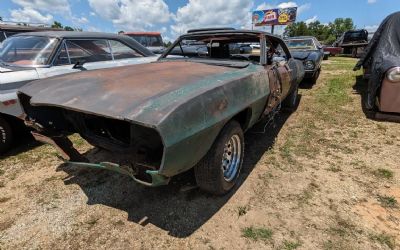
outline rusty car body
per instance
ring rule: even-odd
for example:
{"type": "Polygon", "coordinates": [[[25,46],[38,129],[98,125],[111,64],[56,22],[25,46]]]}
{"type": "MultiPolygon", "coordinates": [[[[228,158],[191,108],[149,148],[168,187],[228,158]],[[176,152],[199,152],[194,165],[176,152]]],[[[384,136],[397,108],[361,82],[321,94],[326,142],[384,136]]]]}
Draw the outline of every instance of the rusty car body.
{"type": "Polygon", "coordinates": [[[375,33],[366,50],[365,56],[360,59],[354,69],[357,70],[363,67],[365,78],[368,79],[368,94],[366,99],[365,106],[368,110],[372,111],[372,118],[393,119],[399,122],[400,106],[400,21],[400,12],[396,12],[385,19],[375,33]]]}
{"type": "Polygon", "coordinates": [[[26,114],[26,124],[38,130],[33,134],[38,140],[49,143],[57,147],[65,159],[74,165],[107,169],[127,174],[140,183],[150,186],[157,186],[167,184],[171,177],[195,167],[196,180],[201,188],[212,193],[221,194],[228,192],[234,185],[239,175],[244,153],[243,133],[263,118],[274,113],[282,106],[293,111],[297,104],[298,85],[304,75],[303,63],[292,58],[288,49],[281,38],[260,31],[238,30],[209,30],[205,29],[182,35],[155,63],[84,72],[39,81],[21,88],[18,95],[26,114]],[[115,161],[109,162],[91,163],[75,149],[66,136],[72,132],[77,132],[92,145],[118,155],[115,161]],[[185,54],[184,49],[179,56],[175,50],[188,40],[202,42],[207,46],[208,53],[200,52],[198,56],[185,54]],[[259,43],[261,52],[258,56],[253,54],[230,54],[231,43],[259,43]],[[274,54],[278,46],[282,47],[285,55],[274,54]]]}
{"type": "Polygon", "coordinates": [[[6,39],[0,46],[0,153],[3,153],[11,147],[17,134],[21,133],[25,127],[22,120],[18,118],[22,115],[22,109],[18,102],[16,93],[17,89],[30,82],[39,79],[65,74],[95,69],[108,68],[145,63],[149,63],[157,60],[157,56],[147,49],[129,37],[109,33],[91,32],[49,31],[44,31],[40,32],[32,32],[16,34],[6,39]]]}

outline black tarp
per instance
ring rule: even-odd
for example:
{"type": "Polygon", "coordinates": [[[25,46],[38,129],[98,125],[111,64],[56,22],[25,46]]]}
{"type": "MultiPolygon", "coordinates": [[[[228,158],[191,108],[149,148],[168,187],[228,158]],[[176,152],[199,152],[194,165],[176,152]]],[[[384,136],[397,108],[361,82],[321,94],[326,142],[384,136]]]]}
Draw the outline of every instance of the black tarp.
{"type": "Polygon", "coordinates": [[[355,66],[354,70],[358,70],[362,67],[371,69],[371,77],[368,83],[368,100],[366,104],[368,109],[372,109],[374,106],[376,94],[381,85],[384,75],[387,71],[389,69],[396,66],[400,66],[400,12],[396,12],[388,16],[381,24],[374,35],[366,49],[366,53],[355,66]]]}

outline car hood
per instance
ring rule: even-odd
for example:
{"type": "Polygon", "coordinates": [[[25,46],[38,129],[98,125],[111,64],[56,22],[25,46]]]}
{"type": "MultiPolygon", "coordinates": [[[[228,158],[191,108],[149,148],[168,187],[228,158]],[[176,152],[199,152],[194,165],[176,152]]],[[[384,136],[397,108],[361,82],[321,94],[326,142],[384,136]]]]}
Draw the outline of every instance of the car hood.
{"type": "Polygon", "coordinates": [[[22,88],[20,92],[32,97],[30,103],[34,106],[54,106],[85,113],[99,115],[116,119],[127,120],[155,127],[171,112],[177,107],[199,94],[227,81],[241,77],[243,73],[250,70],[253,66],[241,69],[181,61],[166,61],[147,64],[83,72],[37,81],[22,88]]]}
{"type": "Polygon", "coordinates": [[[294,50],[290,51],[292,56],[296,59],[300,60],[304,60],[308,58],[310,55],[311,54],[315,52],[313,51],[292,51],[294,50]]]}
{"type": "Polygon", "coordinates": [[[4,91],[8,90],[17,89],[21,87],[27,83],[33,80],[35,80],[39,78],[37,70],[34,68],[23,67],[7,66],[0,66],[0,91],[4,91]]]}

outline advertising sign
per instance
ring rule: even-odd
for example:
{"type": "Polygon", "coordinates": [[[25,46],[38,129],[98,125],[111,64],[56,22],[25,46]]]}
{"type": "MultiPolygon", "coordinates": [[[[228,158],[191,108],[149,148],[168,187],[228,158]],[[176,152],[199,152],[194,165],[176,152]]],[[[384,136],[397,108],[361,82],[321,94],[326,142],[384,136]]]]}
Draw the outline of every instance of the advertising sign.
{"type": "Polygon", "coordinates": [[[252,17],[253,23],[256,26],[267,26],[282,25],[286,25],[292,23],[296,21],[297,11],[297,7],[293,7],[291,8],[263,10],[261,10],[253,11],[252,17]]]}

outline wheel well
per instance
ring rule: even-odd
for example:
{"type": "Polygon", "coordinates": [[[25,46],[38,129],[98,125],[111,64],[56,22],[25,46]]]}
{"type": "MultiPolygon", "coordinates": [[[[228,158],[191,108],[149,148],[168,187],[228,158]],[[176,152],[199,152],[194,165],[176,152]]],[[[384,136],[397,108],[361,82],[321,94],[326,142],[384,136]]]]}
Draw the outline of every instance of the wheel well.
{"type": "Polygon", "coordinates": [[[24,124],[23,121],[18,118],[7,114],[1,113],[0,114],[0,118],[4,119],[5,121],[9,123],[10,126],[13,131],[19,131],[25,129],[27,129],[24,124]]]}
{"type": "Polygon", "coordinates": [[[240,125],[243,131],[245,131],[248,129],[250,120],[251,118],[252,112],[251,108],[246,108],[246,109],[242,111],[233,117],[232,120],[236,120],[240,125]]]}

